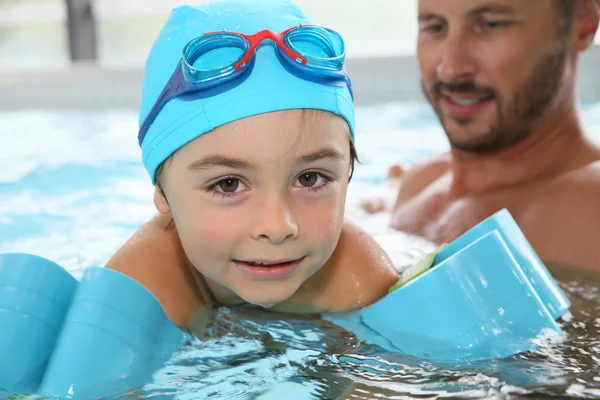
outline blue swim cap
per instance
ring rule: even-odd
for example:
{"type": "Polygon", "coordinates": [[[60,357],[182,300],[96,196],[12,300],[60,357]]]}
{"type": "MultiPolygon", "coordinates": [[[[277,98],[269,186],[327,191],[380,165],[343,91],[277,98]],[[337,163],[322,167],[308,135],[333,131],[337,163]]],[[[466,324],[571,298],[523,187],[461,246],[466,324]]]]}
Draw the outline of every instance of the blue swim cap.
{"type": "MultiPolygon", "coordinates": [[[[289,72],[277,57],[273,42],[266,40],[256,50],[254,66],[247,79],[232,89],[211,97],[188,100],[182,97],[173,99],[164,106],[150,127],[142,143],[143,162],[154,184],[157,167],[178,149],[201,135],[227,123],[254,115],[281,110],[298,109],[314,109],[332,112],[345,118],[354,137],[354,108],[351,93],[346,85],[328,85],[303,79],[289,72]]],[[[140,126],[181,60],[183,49],[187,42],[206,33],[224,30],[252,34],[267,29],[278,33],[300,24],[313,24],[310,18],[296,5],[289,0],[217,0],[193,6],[189,5],[175,8],[154,43],[147,60],[144,73],[142,97],[139,119],[140,126]]],[[[215,51],[210,56],[224,58],[220,64],[218,59],[211,59],[211,66],[231,62],[231,54],[215,51]]]]}

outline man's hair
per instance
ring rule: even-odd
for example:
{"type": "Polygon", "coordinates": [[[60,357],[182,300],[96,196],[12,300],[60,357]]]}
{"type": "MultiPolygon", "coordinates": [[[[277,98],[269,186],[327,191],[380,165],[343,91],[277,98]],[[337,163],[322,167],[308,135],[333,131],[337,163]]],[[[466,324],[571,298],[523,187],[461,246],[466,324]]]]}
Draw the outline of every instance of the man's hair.
{"type": "Polygon", "coordinates": [[[566,34],[570,31],[575,15],[577,7],[577,0],[553,0],[559,14],[559,30],[561,34],[566,34]]]}

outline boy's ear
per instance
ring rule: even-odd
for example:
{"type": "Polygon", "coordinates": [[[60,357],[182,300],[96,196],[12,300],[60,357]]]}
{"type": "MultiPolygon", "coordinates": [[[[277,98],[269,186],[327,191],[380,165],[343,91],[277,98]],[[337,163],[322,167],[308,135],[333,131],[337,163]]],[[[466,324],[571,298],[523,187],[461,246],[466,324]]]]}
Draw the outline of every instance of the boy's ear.
{"type": "Polygon", "coordinates": [[[162,214],[169,214],[171,211],[170,206],[163,191],[161,187],[157,184],[155,187],[154,196],[154,203],[157,210],[162,214]]]}

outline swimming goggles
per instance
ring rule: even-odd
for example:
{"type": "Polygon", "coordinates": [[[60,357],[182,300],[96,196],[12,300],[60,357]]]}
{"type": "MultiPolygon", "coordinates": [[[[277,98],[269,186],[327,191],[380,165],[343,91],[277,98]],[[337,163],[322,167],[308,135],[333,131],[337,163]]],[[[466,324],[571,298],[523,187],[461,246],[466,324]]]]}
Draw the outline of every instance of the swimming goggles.
{"type": "Polygon", "coordinates": [[[282,65],[291,73],[303,79],[329,85],[347,85],[352,97],[352,89],[350,80],[343,69],[345,57],[345,44],[340,34],[330,29],[312,25],[299,25],[278,33],[268,30],[264,30],[251,35],[227,31],[209,32],[188,42],[182,50],[182,57],[175,70],[140,127],[138,138],[140,147],[149,128],[160,111],[168,101],[176,97],[184,98],[188,100],[206,98],[230,90],[244,81],[253,69],[256,49],[265,39],[271,39],[275,44],[275,51],[282,65]],[[236,50],[236,57],[229,63],[215,66],[209,65],[216,57],[209,55],[212,50],[227,49],[236,50]]]}

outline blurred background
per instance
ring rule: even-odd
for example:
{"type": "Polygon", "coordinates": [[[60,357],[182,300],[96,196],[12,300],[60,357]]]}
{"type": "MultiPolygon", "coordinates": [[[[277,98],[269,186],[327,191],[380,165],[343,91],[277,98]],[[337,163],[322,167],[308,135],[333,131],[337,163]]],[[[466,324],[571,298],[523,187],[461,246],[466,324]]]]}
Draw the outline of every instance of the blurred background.
{"type": "MultiPolygon", "coordinates": [[[[15,109],[33,107],[82,108],[137,107],[143,65],[152,43],[173,7],[183,4],[185,0],[0,0],[0,109],[15,109]]],[[[345,0],[342,7],[340,2],[319,0],[297,0],[299,4],[319,23],[332,27],[345,35],[348,48],[348,68],[353,77],[358,105],[383,104],[393,101],[422,100],[418,80],[418,73],[414,57],[417,28],[416,14],[417,0],[345,0]]],[[[600,91],[594,66],[600,58],[597,47],[584,60],[581,76],[580,98],[585,101],[595,101],[600,91]]],[[[595,41],[600,43],[600,34],[595,41]]]]}
{"type": "MultiPolygon", "coordinates": [[[[184,4],[185,0],[0,0],[0,105],[0,109],[15,109],[31,107],[83,108],[136,107],[141,83],[142,68],[152,43],[173,7],[184,4]],[[36,97],[24,90],[29,87],[35,90],[36,97]]],[[[319,23],[332,27],[345,35],[348,47],[349,67],[358,78],[355,84],[359,104],[390,101],[406,92],[408,98],[420,95],[417,82],[406,78],[416,73],[414,62],[398,66],[398,56],[411,56],[415,50],[416,26],[416,0],[371,0],[367,3],[359,0],[345,0],[342,8],[337,1],[299,0],[299,4],[319,23]],[[389,78],[392,73],[394,85],[390,86],[389,78]]]]}
{"type": "MultiPolygon", "coordinates": [[[[416,0],[369,0],[366,11],[365,1],[347,0],[342,3],[333,1],[313,0],[298,0],[298,4],[316,20],[341,32],[347,40],[350,56],[393,54],[409,54],[413,52],[416,32],[416,0]]],[[[67,0],[0,0],[0,65],[4,68],[16,68],[63,67],[69,65],[69,55],[67,21],[67,0]]],[[[106,66],[138,66],[142,65],[153,41],[172,8],[187,2],[180,0],[98,0],[86,1],[76,0],[71,2],[74,8],[85,8],[85,3],[90,3],[94,14],[97,34],[97,59],[99,64],[106,66]]]]}

